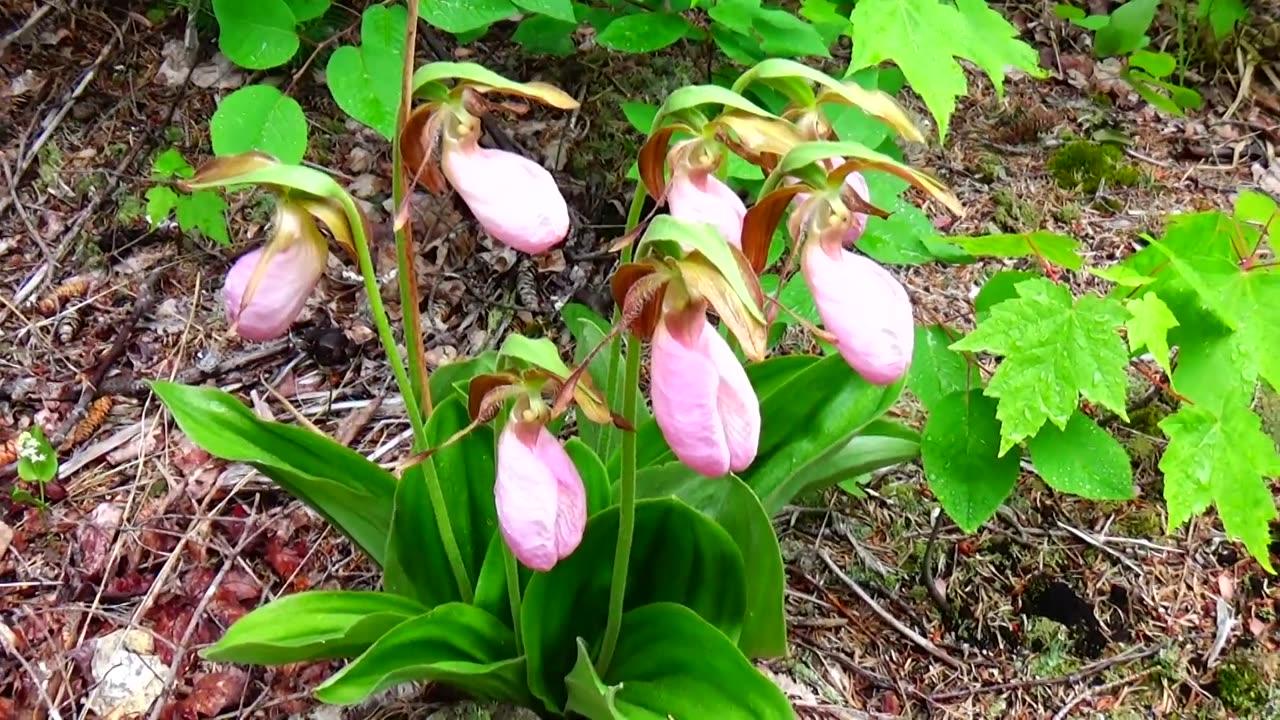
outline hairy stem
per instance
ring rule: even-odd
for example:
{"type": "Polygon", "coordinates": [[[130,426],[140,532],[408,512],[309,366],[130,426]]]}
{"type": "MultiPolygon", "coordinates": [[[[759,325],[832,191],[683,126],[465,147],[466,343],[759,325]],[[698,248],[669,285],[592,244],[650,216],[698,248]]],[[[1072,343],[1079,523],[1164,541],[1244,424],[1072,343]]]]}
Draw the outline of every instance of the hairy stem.
{"type": "MultiPolygon", "coordinates": [[[[411,381],[399,351],[381,295],[362,217],[351,199],[344,193],[342,201],[351,225],[364,284],[377,330],[402,396],[414,436],[414,448],[419,451],[429,447],[424,416],[420,413],[417,397],[413,391],[411,381]]],[[[473,591],[445,506],[443,494],[433,460],[421,466],[444,546],[461,596],[465,602],[471,602],[473,591]]]]}
{"type": "MultiPolygon", "coordinates": [[[[380,337],[399,386],[414,435],[414,450],[420,452],[430,447],[425,427],[430,404],[417,295],[412,259],[414,255],[408,227],[396,233],[398,274],[407,346],[411,361],[408,371],[400,355],[381,296],[363,222],[352,200],[347,196],[343,202],[354,231],[364,282],[380,337]]],[[[451,523],[434,460],[420,466],[432,504],[444,549],[462,600],[471,603],[473,590],[451,523]]],[[[402,98],[393,145],[393,185],[397,206],[403,193],[403,171],[398,141],[411,99],[407,91],[402,98]]],[[[419,0],[408,0],[409,17],[405,45],[404,84],[407,89],[411,82],[419,0]]]]}
{"type": "MultiPolygon", "coordinates": [[[[617,371],[621,357],[622,335],[612,341],[610,350],[607,379],[606,401],[612,403],[617,390],[617,371]]],[[[646,195],[643,184],[638,183],[631,202],[626,220],[625,231],[629,232],[637,226],[643,207],[643,202],[646,195]]],[[[597,447],[595,448],[597,456],[607,461],[612,451],[611,440],[612,432],[600,432],[596,438],[597,447]]],[[[629,263],[632,258],[632,246],[622,249],[621,264],[629,263]]],[[[621,307],[615,306],[612,321],[614,325],[621,321],[621,307]]],[[[634,417],[627,418],[634,422],[634,417]]]]}
{"type": "MultiPolygon", "coordinates": [[[[635,524],[637,444],[636,433],[623,431],[621,443],[622,459],[620,486],[620,521],[612,574],[606,627],[600,654],[596,663],[596,671],[602,677],[607,673],[615,652],[621,625],[635,524]]],[[[634,427],[637,416],[641,351],[639,337],[627,333],[625,375],[623,382],[622,414],[634,427]]],[[[643,187],[638,184],[628,216],[626,231],[630,232],[638,222],[644,196],[643,187]]],[[[623,262],[630,262],[632,251],[628,248],[623,250],[623,262]]],[[[611,368],[617,365],[611,361],[611,368]]]]}
{"type": "Polygon", "coordinates": [[[342,199],[342,204],[350,222],[363,282],[379,337],[403,398],[404,404],[416,441],[426,443],[425,422],[419,410],[418,402],[390,325],[389,317],[383,304],[363,219],[353,201],[344,193],[342,199]]]}
{"type": "MultiPolygon", "coordinates": [[[[397,250],[398,277],[411,384],[424,419],[433,411],[425,354],[425,340],[421,317],[419,290],[417,286],[413,259],[417,256],[412,234],[412,220],[394,231],[397,250]]],[[[412,78],[414,70],[418,0],[410,0],[408,4],[408,19],[402,73],[402,91],[393,143],[393,207],[400,208],[407,188],[411,192],[412,182],[406,175],[400,148],[400,135],[410,113],[412,102],[412,78]]]]}

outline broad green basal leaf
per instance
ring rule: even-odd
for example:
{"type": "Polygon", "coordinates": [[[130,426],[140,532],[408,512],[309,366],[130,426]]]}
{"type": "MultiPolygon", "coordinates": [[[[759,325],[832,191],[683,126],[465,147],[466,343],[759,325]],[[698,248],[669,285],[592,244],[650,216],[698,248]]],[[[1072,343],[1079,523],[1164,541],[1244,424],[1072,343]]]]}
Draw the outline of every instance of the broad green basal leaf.
{"type": "MultiPolygon", "coordinates": [[[[414,598],[428,607],[462,599],[444,547],[434,501],[429,494],[425,474],[429,469],[425,463],[408,469],[400,480],[396,498],[394,529],[388,548],[384,582],[388,590],[414,598]]],[[[495,475],[492,428],[482,425],[454,444],[438,451],[429,460],[439,481],[451,527],[469,578],[477,579],[497,523],[492,489],[495,475]]],[[[428,421],[426,430],[430,447],[438,447],[469,423],[465,401],[455,394],[436,407],[428,421]]]]}
{"type": "MultiPolygon", "coordinates": [[[[508,578],[505,565],[506,561],[505,555],[510,552],[500,533],[494,533],[490,540],[490,544],[476,582],[473,605],[491,614],[505,625],[514,628],[512,620],[508,578]]],[[[517,571],[521,594],[534,571],[517,563],[517,571]]]]}
{"type": "Polygon", "coordinates": [[[804,494],[816,492],[838,485],[846,488],[846,483],[856,482],[861,478],[869,478],[873,472],[912,461],[920,455],[920,433],[887,420],[881,419],[872,422],[842,445],[838,445],[807,466],[799,473],[796,482],[804,494]]]}
{"type": "Polygon", "coordinates": [[[786,654],[786,629],[783,605],[784,573],[780,548],[769,519],[752,490],[736,477],[709,479],[697,474],[681,463],[670,463],[662,466],[647,468],[637,474],[637,492],[640,497],[676,497],[717,522],[734,539],[745,561],[747,609],[738,646],[749,658],[781,657],[786,654]]]}
{"type": "Polygon", "coordinates": [[[750,467],[739,475],[760,498],[767,513],[774,515],[804,488],[807,476],[801,471],[837,446],[843,446],[864,426],[884,413],[898,397],[904,384],[900,381],[888,387],[872,385],[852,370],[839,354],[833,354],[792,375],[784,384],[766,398],[761,398],[761,416],[763,420],[757,457],[750,467]]]}
{"type": "Polygon", "coordinates": [[[570,438],[563,443],[566,453],[570,456],[582,479],[586,491],[587,501],[588,517],[592,516],[608,507],[612,502],[611,486],[606,468],[594,451],[578,438],[570,438]]]}
{"type": "Polygon", "coordinates": [[[262,665],[279,665],[328,659],[356,657],[391,629],[404,622],[427,612],[426,608],[409,599],[387,593],[363,591],[308,591],[282,597],[247,614],[233,624],[218,642],[200,654],[209,661],[262,665]]]}
{"type": "Polygon", "coordinates": [[[151,386],[173,416],[180,429],[205,450],[225,460],[249,463],[291,494],[304,501],[355,542],[375,563],[382,564],[391,521],[396,482],[392,475],[355,452],[311,430],[261,420],[234,397],[220,390],[156,381],[151,386]]]}
{"type": "MultiPolygon", "coordinates": [[[[675,602],[686,605],[735,642],[740,634],[746,606],[743,558],[732,538],[714,521],[677,499],[665,498],[637,501],[634,536],[624,609],[631,609],[658,602],[675,602]]],[[[521,623],[529,665],[529,689],[550,711],[558,712],[567,700],[564,679],[574,665],[576,638],[583,637],[595,652],[605,626],[611,574],[619,524],[619,506],[613,506],[589,519],[582,542],[574,553],[549,572],[534,574],[526,588],[521,623]]]]}
{"type": "Polygon", "coordinates": [[[718,720],[793,720],[797,716],[783,692],[745,658],[725,635],[689,609],[674,603],[656,603],[628,611],[623,618],[617,651],[604,679],[596,677],[581,655],[568,684],[572,691],[569,707],[593,720],[668,720],[672,718],[714,718],[718,720]]]}
{"type": "Polygon", "coordinates": [[[478,699],[524,703],[529,701],[523,684],[524,660],[516,657],[515,639],[511,630],[483,610],[460,603],[448,603],[397,626],[381,638],[360,656],[315,689],[316,697],[325,703],[345,705],[357,703],[382,690],[408,682],[436,681],[464,691],[478,699]]]}

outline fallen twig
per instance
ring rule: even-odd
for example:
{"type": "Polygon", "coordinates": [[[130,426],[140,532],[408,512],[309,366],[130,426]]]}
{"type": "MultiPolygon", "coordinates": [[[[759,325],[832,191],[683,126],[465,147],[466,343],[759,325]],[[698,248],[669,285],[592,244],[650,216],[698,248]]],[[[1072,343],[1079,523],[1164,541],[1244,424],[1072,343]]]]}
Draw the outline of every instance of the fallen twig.
{"type": "Polygon", "coordinates": [[[1141,575],[1143,567],[1122,553],[1107,546],[1087,533],[1057,520],[1057,525],[1071,534],[1089,544],[1118,559],[1123,564],[1141,575]]]}
{"type": "Polygon", "coordinates": [[[1156,668],[1148,668],[1120,679],[1098,686],[1086,689],[1072,698],[1053,716],[1052,720],[1064,720],[1073,708],[1091,696],[1108,692],[1114,689],[1128,685],[1154,672],[1156,668]]]}
{"type": "Polygon", "coordinates": [[[34,11],[22,25],[0,39],[0,55],[14,42],[23,36],[42,21],[45,15],[54,9],[58,9],[53,3],[46,3],[35,9],[34,11]]]}
{"type": "Polygon", "coordinates": [[[46,257],[50,254],[50,249],[39,232],[31,218],[22,204],[18,194],[18,186],[17,179],[7,162],[0,158],[0,168],[3,168],[6,181],[9,187],[9,198],[32,239],[46,257]]]}
{"type": "Polygon", "coordinates": [[[880,606],[858,583],[848,576],[839,568],[825,551],[818,549],[818,555],[833,573],[843,582],[883,620],[895,630],[906,637],[918,646],[937,659],[958,670],[965,668],[963,663],[939,648],[931,641],[903,624],[880,606]]]}
{"type": "Polygon", "coordinates": [[[1047,678],[1034,678],[973,687],[929,696],[930,702],[943,702],[962,699],[978,694],[1019,690],[1035,687],[1075,683],[1114,667],[1131,663],[1156,655],[1159,651],[1159,647],[1150,646],[1129,652],[1096,662],[1077,671],[1065,675],[1047,678]]]}
{"type": "Polygon", "coordinates": [[[163,266],[150,273],[143,283],[132,311],[116,335],[112,345],[96,366],[83,389],[76,406],[55,434],[53,441],[61,447],[69,437],[69,433],[79,425],[92,401],[99,395],[98,388],[109,369],[124,352],[140,318],[149,311],[156,299],[155,287],[162,275],[168,270],[168,266],[163,266]]]}
{"type": "Polygon", "coordinates": [[[934,555],[938,542],[938,536],[944,523],[944,516],[940,508],[934,510],[934,519],[925,549],[921,567],[920,580],[925,586],[928,595],[933,603],[942,614],[944,624],[949,626],[952,616],[952,609],[945,596],[937,586],[933,565],[934,555]]]}
{"type": "MultiPolygon", "coordinates": [[[[291,347],[289,339],[280,339],[263,345],[243,354],[228,359],[209,369],[190,367],[179,372],[173,377],[173,381],[182,384],[198,384],[212,378],[216,378],[231,372],[272,358],[291,347]]],[[[139,398],[144,397],[150,393],[150,387],[147,381],[132,374],[104,379],[99,388],[100,392],[139,398]]]]}
{"type": "Polygon", "coordinates": [[[42,147],[47,143],[76,102],[84,93],[119,42],[124,39],[118,32],[103,48],[72,91],[70,95],[49,122],[45,128],[21,157],[15,173],[15,180],[20,179],[26,172],[42,147]]]}
{"type": "Polygon", "coordinates": [[[39,673],[19,651],[16,644],[13,631],[6,626],[0,625],[0,646],[16,660],[29,677],[35,689],[44,703],[48,712],[48,717],[52,720],[62,720],[53,700],[49,695],[39,673]]]}
{"type": "Polygon", "coordinates": [[[186,653],[191,639],[196,629],[202,620],[205,611],[226,576],[244,548],[257,539],[260,534],[270,527],[270,523],[262,523],[254,530],[243,533],[242,538],[226,557],[216,576],[211,581],[194,610],[182,636],[175,650],[169,671],[166,675],[164,685],[147,720],[158,720],[167,704],[162,700],[168,696],[176,680],[179,669],[186,653]]]}

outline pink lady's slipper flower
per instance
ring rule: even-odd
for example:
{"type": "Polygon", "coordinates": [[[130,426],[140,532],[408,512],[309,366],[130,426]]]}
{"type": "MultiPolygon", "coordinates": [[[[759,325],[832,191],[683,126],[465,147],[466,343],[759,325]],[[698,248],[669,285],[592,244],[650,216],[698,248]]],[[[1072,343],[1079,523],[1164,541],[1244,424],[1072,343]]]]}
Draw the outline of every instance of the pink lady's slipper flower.
{"type": "Polygon", "coordinates": [[[570,224],[567,204],[552,175],[542,166],[526,157],[502,150],[481,147],[473,136],[459,139],[446,136],[442,164],[445,176],[483,227],[492,237],[518,251],[534,255],[546,252],[566,238],[570,224]]]}
{"type": "Polygon", "coordinates": [[[747,210],[743,202],[732,189],[707,169],[683,168],[675,172],[667,192],[667,200],[670,216],[687,221],[708,223],[714,226],[728,243],[740,249],[743,224],[747,210]]]}
{"type": "Polygon", "coordinates": [[[758,447],[761,423],[759,401],[744,369],[728,345],[707,320],[704,309],[697,307],[665,314],[657,324],[652,340],[651,357],[651,396],[656,422],[676,457],[690,468],[707,477],[717,477],[744,470],[754,461],[758,447]]]}
{"type": "Polygon", "coordinates": [[[224,297],[227,320],[237,334],[250,341],[266,341],[284,335],[303,308],[323,273],[328,255],[327,243],[309,214],[296,206],[282,203],[276,215],[276,233],[268,244],[252,251],[239,258],[229,271],[224,284],[224,297]]]}
{"type": "Polygon", "coordinates": [[[584,485],[575,465],[555,437],[541,423],[520,421],[513,416],[503,430],[498,443],[495,497],[500,532],[518,560],[529,568],[539,571],[548,571],[574,551],[581,541],[587,518],[587,505],[584,485]]]}
{"type": "Polygon", "coordinates": [[[846,362],[868,381],[878,385],[892,384],[902,377],[909,367],[913,355],[914,333],[912,309],[906,291],[886,269],[868,258],[843,249],[838,243],[825,238],[813,237],[802,251],[801,269],[826,330],[835,336],[838,349],[846,362]]]}

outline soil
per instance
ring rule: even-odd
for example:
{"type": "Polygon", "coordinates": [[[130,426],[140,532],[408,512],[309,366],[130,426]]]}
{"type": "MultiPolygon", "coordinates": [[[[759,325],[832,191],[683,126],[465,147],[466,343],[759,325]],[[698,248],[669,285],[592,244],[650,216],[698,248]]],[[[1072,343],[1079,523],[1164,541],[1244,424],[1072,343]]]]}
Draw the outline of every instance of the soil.
{"type": "MultiPolygon", "coordinates": [[[[144,383],[153,378],[212,384],[239,395],[266,418],[303,419],[382,462],[408,454],[407,423],[376,340],[354,264],[335,252],[320,287],[287,339],[250,343],[228,334],[219,291],[230,262],[266,239],[267,207],[245,195],[230,202],[230,248],[144,217],[152,158],[175,147],[195,166],[209,156],[208,120],[219,98],[245,82],[276,81],[303,105],[311,124],[310,162],[335,174],[364,203],[384,241],[389,231],[389,146],[340,112],[322,82],[323,45],[278,72],[248,74],[218,63],[211,18],[197,16],[194,55],[186,57],[187,4],[0,1],[0,7],[0,346],[0,450],[24,428],[39,423],[62,448],[60,472],[39,503],[9,497],[16,466],[0,467],[0,717],[89,717],[94,649],[102,638],[123,629],[153,670],[174,670],[146,717],[514,717],[512,711],[463,705],[431,688],[404,687],[354,709],[319,709],[308,692],[333,671],[333,662],[250,670],[206,662],[196,655],[238,617],[271,598],[312,587],[373,588],[374,569],[317,517],[244,465],[213,459],[180,432],[144,383]]],[[[1227,539],[1212,512],[1168,535],[1156,462],[1164,440],[1136,420],[1117,431],[1132,453],[1139,499],[1122,503],[1087,502],[1056,495],[1029,473],[994,520],[967,536],[940,515],[916,462],[879,475],[856,496],[835,489],[786,508],[776,520],[787,561],[791,657],[759,664],[788,692],[802,718],[1279,717],[1280,592],[1275,580],[1227,539]]],[[[1113,64],[1092,59],[1084,35],[1054,17],[1050,3],[997,3],[1040,51],[1050,78],[1011,77],[1001,97],[980,72],[969,72],[970,94],[959,103],[946,144],[910,150],[908,160],[939,175],[966,204],[967,214],[943,229],[952,235],[1049,229],[1081,239],[1094,265],[1125,257],[1171,213],[1230,208],[1236,192],[1253,188],[1280,198],[1279,12],[1262,5],[1247,48],[1236,42],[1196,53],[1189,82],[1205,95],[1204,107],[1180,119],[1154,110],[1116,78],[1113,64]],[[1089,193],[1058,185],[1050,168],[1055,151],[1077,138],[1123,136],[1123,160],[1141,172],[1138,183],[1106,183],[1089,193]]],[[[420,193],[414,200],[432,367],[490,348],[513,330],[566,340],[555,311],[570,300],[608,309],[607,285],[630,186],[624,175],[641,141],[620,112],[621,100],[657,101],[684,82],[705,82],[711,63],[703,47],[681,45],[643,60],[606,53],[582,36],[580,52],[565,60],[523,55],[502,26],[466,48],[424,30],[420,62],[446,57],[480,61],[515,78],[553,81],[581,100],[581,110],[501,119],[485,142],[517,148],[554,170],[573,209],[574,231],[561,249],[541,258],[520,257],[484,237],[459,203],[420,193]]],[[[972,324],[971,290],[994,271],[1024,264],[992,261],[972,265],[896,267],[924,322],[972,324]]],[[[398,313],[390,242],[381,242],[384,299],[398,313]]],[[[359,17],[352,8],[343,38],[354,42],[359,17]]],[[[910,109],[932,131],[924,106],[908,95],[910,109]]],[[[914,423],[920,414],[909,402],[895,413],[914,423]]],[[[1090,275],[1070,280],[1087,292],[1090,275]]]]}

